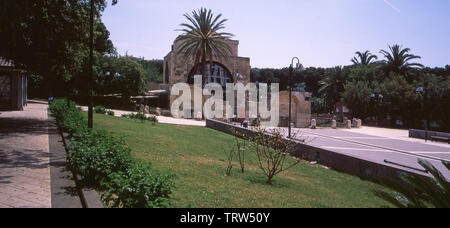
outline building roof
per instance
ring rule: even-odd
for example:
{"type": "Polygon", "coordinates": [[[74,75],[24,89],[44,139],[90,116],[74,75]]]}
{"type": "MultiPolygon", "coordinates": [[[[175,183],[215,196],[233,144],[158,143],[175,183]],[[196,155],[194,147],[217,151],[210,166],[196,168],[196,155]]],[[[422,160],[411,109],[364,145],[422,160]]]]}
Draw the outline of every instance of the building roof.
{"type": "Polygon", "coordinates": [[[13,62],[13,61],[5,59],[1,57],[0,58],[0,67],[15,67],[14,63],[13,62]]]}

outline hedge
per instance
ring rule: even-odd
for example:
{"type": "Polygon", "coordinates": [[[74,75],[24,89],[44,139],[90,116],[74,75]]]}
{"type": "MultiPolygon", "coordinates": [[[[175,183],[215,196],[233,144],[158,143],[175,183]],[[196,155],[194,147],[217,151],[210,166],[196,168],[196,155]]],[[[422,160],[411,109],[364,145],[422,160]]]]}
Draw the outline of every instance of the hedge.
{"type": "Polygon", "coordinates": [[[136,163],[132,158],[130,154],[131,150],[123,140],[115,138],[106,132],[87,128],[87,123],[81,110],[77,108],[75,103],[70,103],[69,108],[65,99],[55,99],[50,106],[50,110],[55,117],[61,130],[68,133],[71,144],[68,150],[68,168],[77,173],[83,176],[83,183],[88,186],[103,192],[102,197],[104,204],[110,207],[137,208],[170,207],[170,195],[174,186],[174,175],[162,175],[148,164],[136,163]]]}

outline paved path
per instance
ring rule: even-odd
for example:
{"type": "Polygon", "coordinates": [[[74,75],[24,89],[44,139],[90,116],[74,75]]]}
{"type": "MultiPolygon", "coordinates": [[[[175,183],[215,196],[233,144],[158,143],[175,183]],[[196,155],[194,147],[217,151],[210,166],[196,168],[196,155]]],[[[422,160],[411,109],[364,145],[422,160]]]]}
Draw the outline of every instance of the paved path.
{"type": "Polygon", "coordinates": [[[50,166],[48,126],[47,105],[30,103],[24,111],[0,112],[0,207],[27,208],[36,207],[51,208],[50,166]]]}
{"type": "Polygon", "coordinates": [[[305,139],[311,145],[370,161],[424,175],[423,168],[417,163],[418,159],[424,159],[434,164],[450,181],[450,172],[442,165],[442,161],[450,161],[450,148],[447,144],[441,143],[425,143],[424,140],[411,140],[400,135],[397,130],[389,131],[389,129],[372,129],[368,129],[368,134],[361,133],[365,129],[340,130],[342,129],[293,129],[297,132],[297,137],[305,139]]]}
{"type": "MultiPolygon", "coordinates": [[[[204,121],[200,121],[189,119],[181,119],[169,117],[161,116],[157,116],[159,122],[162,123],[179,125],[196,126],[206,126],[206,122],[204,121]]],[[[121,117],[122,115],[123,114],[127,114],[136,113],[138,112],[134,112],[119,110],[113,110],[116,117],[121,117]]],[[[88,107],[84,106],[81,106],[82,110],[84,111],[88,111],[88,107]]],[[[146,115],[149,116],[151,115],[146,115]]]]}
{"type": "Polygon", "coordinates": [[[71,172],[66,169],[66,152],[63,145],[62,138],[59,133],[54,119],[48,115],[47,109],[48,105],[44,102],[29,101],[28,106],[24,108],[24,111],[0,112],[0,208],[80,208],[82,207],[71,172]]]}

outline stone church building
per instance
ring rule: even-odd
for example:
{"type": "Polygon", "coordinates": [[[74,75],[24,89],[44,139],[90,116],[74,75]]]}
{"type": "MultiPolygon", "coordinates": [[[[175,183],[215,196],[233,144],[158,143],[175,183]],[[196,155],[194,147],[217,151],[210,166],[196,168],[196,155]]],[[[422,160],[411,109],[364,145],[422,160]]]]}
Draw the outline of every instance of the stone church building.
{"type": "MultiPolygon", "coordinates": [[[[229,40],[228,43],[232,49],[231,55],[227,58],[214,58],[213,64],[207,63],[207,82],[215,82],[224,85],[227,83],[235,83],[239,82],[246,84],[250,82],[250,58],[242,57],[238,56],[238,51],[239,41],[235,40],[229,40]],[[211,66],[213,69],[211,72],[211,66]]],[[[171,86],[177,83],[188,83],[193,84],[193,75],[202,73],[200,71],[201,67],[197,67],[199,71],[195,73],[196,66],[194,65],[195,61],[194,56],[186,58],[184,54],[179,52],[179,49],[181,45],[181,41],[176,42],[172,45],[172,49],[164,59],[163,78],[163,83],[169,86],[171,86]]]]}
{"type": "MultiPolygon", "coordinates": [[[[231,55],[227,58],[214,58],[212,66],[207,61],[206,72],[206,83],[220,83],[225,89],[226,83],[242,83],[245,85],[251,82],[250,73],[251,68],[250,63],[250,58],[239,56],[239,41],[235,40],[229,40],[228,43],[232,50],[231,55]]],[[[193,75],[202,75],[200,66],[195,66],[195,61],[194,56],[187,57],[179,51],[182,42],[175,41],[171,50],[164,59],[163,72],[163,83],[159,88],[166,91],[170,94],[170,90],[175,83],[187,83],[191,85],[191,91],[193,92],[193,83],[194,85],[193,75]]],[[[310,94],[306,93],[292,92],[292,122],[295,127],[304,127],[309,126],[311,117],[310,94]]],[[[280,91],[280,126],[288,126],[287,116],[289,112],[287,107],[289,98],[287,91],[280,91]]],[[[178,96],[169,96],[169,108],[172,103],[178,96]]],[[[192,110],[183,110],[191,113],[191,117],[198,118],[192,110]]],[[[203,103],[210,97],[203,96],[203,103]]],[[[248,104],[246,114],[248,117],[248,104]]],[[[191,94],[192,99],[194,94],[191,94]]]]}

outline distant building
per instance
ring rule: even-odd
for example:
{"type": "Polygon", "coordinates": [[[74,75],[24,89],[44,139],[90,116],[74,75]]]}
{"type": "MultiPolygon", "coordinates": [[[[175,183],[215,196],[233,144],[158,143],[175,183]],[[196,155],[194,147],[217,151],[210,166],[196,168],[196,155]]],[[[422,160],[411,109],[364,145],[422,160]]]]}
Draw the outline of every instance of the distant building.
{"type": "MultiPolygon", "coordinates": [[[[207,63],[207,71],[206,83],[211,83],[213,82],[221,84],[225,87],[225,83],[236,83],[240,82],[246,84],[250,82],[250,58],[242,57],[238,57],[238,49],[239,41],[235,40],[229,40],[228,43],[232,50],[231,55],[226,58],[221,58],[217,57],[213,59],[213,64],[207,63]]],[[[172,49],[164,59],[163,80],[163,84],[171,86],[177,83],[188,83],[193,84],[193,75],[201,75],[201,67],[195,66],[195,57],[190,55],[189,59],[185,57],[184,53],[180,53],[179,49],[181,45],[181,42],[176,42],[172,45],[172,49]],[[199,72],[194,72],[196,68],[199,72]]]]}
{"type": "MultiPolygon", "coordinates": [[[[245,85],[250,82],[250,58],[242,57],[238,56],[238,51],[239,41],[235,40],[228,40],[227,42],[231,48],[231,54],[225,58],[217,56],[213,57],[212,67],[208,58],[206,66],[206,80],[205,84],[210,83],[220,83],[225,89],[226,83],[242,83],[245,85]]],[[[169,94],[173,85],[177,83],[189,83],[193,89],[194,79],[194,75],[202,75],[202,62],[195,66],[195,56],[186,57],[184,53],[180,52],[181,41],[175,41],[171,50],[164,59],[163,72],[163,84],[159,87],[163,90],[166,90],[169,94]]],[[[169,107],[176,98],[176,96],[169,96],[169,107]]],[[[188,112],[191,111],[191,117],[192,116],[198,116],[192,112],[193,110],[184,110],[188,112]]],[[[205,102],[208,96],[203,96],[203,102],[205,102]]],[[[193,95],[192,97],[192,103],[193,105],[193,95]]]]}
{"type": "Polygon", "coordinates": [[[27,105],[27,77],[24,70],[17,68],[12,61],[7,60],[0,57],[0,110],[3,111],[19,110],[23,110],[23,107],[27,105]]]}
{"type": "MultiPolygon", "coordinates": [[[[245,85],[251,82],[250,73],[250,58],[242,57],[238,56],[238,51],[239,41],[235,40],[229,40],[228,43],[232,49],[232,52],[228,58],[222,58],[214,57],[212,66],[207,61],[206,72],[206,83],[220,83],[225,89],[226,83],[242,83],[245,85]]],[[[191,92],[193,91],[194,75],[201,75],[201,63],[196,66],[194,56],[187,57],[179,51],[181,44],[177,41],[172,45],[172,49],[164,59],[163,72],[163,84],[159,87],[170,94],[170,90],[175,83],[187,83],[191,85],[191,92]]],[[[295,127],[305,127],[309,126],[311,119],[311,104],[310,100],[311,94],[303,92],[292,92],[292,110],[291,121],[295,127]]],[[[288,118],[289,114],[288,107],[289,96],[287,91],[280,91],[280,126],[288,126],[288,118]]],[[[248,94],[246,96],[246,106],[245,115],[249,117],[248,94]]],[[[169,96],[169,107],[178,96],[169,96]]],[[[200,117],[191,110],[183,110],[190,113],[193,118],[200,117]]],[[[203,95],[203,103],[208,97],[203,95]]],[[[239,110],[235,110],[236,116],[239,110]]],[[[224,105],[224,112],[227,107],[224,105]]],[[[192,93],[191,100],[194,97],[192,93]]],[[[193,99],[191,105],[193,108],[193,99]]]]}

